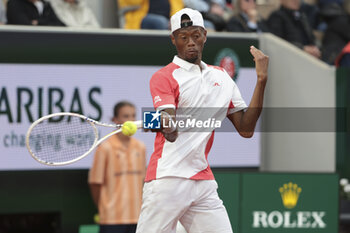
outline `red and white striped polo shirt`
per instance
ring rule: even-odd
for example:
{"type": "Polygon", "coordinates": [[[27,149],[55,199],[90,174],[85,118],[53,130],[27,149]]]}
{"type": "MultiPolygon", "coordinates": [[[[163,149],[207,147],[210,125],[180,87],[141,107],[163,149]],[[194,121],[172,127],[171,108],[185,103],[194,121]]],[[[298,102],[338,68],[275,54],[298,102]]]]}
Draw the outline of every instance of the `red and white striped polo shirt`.
{"type": "MultiPolygon", "coordinates": [[[[211,66],[201,62],[202,72],[199,66],[181,59],[175,56],[172,62],[155,73],[152,77],[150,83],[150,88],[154,106],[158,110],[169,108],[184,109],[193,117],[206,115],[206,117],[213,117],[217,120],[222,121],[227,115],[248,107],[242,98],[238,88],[230,76],[221,67],[211,66]],[[209,114],[207,109],[210,109],[209,114]]],[[[207,157],[212,145],[214,137],[214,131],[209,132],[179,132],[178,137],[174,143],[167,141],[161,133],[157,133],[154,146],[154,151],[149,162],[145,182],[164,177],[179,177],[200,180],[206,180],[215,179],[208,163],[207,157]]]]}

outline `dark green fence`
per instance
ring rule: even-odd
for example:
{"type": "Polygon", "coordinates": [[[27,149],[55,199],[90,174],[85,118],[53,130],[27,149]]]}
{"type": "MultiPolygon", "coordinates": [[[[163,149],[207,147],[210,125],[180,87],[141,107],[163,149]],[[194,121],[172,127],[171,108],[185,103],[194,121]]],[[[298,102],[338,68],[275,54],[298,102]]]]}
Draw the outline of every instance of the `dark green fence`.
{"type": "MultiPolygon", "coordinates": [[[[296,174],[274,173],[244,173],[236,172],[231,169],[213,169],[219,187],[218,191],[230,216],[231,223],[235,233],[253,233],[257,232],[280,233],[338,233],[338,176],[334,174],[296,174]],[[285,187],[282,193],[280,189],[285,187]]],[[[0,172],[0,184],[1,188],[0,197],[1,202],[0,209],[0,216],[14,217],[11,222],[18,225],[19,218],[26,219],[30,224],[30,217],[34,216],[39,220],[38,214],[51,223],[57,231],[50,232],[78,232],[79,225],[87,225],[94,224],[93,216],[97,211],[92,201],[87,182],[88,170],[48,170],[46,171],[32,171],[0,172]],[[55,217],[48,218],[51,214],[55,217]]]]}
{"type": "Polygon", "coordinates": [[[336,83],[337,119],[337,133],[336,137],[337,149],[336,156],[337,154],[337,170],[340,176],[346,178],[350,179],[350,117],[350,68],[338,68],[336,74],[336,83]]]}

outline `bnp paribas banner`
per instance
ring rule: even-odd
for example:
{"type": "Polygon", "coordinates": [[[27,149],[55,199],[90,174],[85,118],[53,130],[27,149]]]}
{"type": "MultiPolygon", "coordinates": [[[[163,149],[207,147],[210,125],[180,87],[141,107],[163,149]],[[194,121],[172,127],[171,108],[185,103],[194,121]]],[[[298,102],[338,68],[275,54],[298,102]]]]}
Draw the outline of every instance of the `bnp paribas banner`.
{"type": "Polygon", "coordinates": [[[241,226],[240,233],[275,233],[338,233],[338,188],[337,175],[333,174],[244,174],[242,179],[241,226]]]}
{"type": "MultiPolygon", "coordinates": [[[[39,118],[48,114],[60,112],[76,112],[99,121],[110,123],[114,106],[118,101],[127,100],[135,104],[137,111],[137,119],[142,120],[142,108],[152,107],[152,99],[149,89],[149,79],[161,66],[111,65],[76,65],[54,64],[0,64],[0,170],[48,169],[45,165],[40,164],[30,157],[25,144],[26,133],[31,123],[39,118]]],[[[212,166],[259,166],[259,138],[256,134],[250,141],[241,137],[236,133],[221,132],[217,133],[209,161],[212,166]],[[238,152],[232,155],[230,148],[238,152]]],[[[255,70],[251,68],[240,68],[239,75],[235,79],[246,101],[249,102],[253,92],[256,80],[255,70]]],[[[140,131],[134,136],[145,143],[147,150],[148,159],[152,153],[155,135],[151,133],[145,133],[140,131]]],[[[93,154],[76,163],[63,167],[56,167],[73,169],[88,168],[92,165],[93,154]]],[[[218,66],[224,58],[226,66],[232,77],[238,72],[237,66],[233,66],[233,62],[228,61],[227,55],[218,60],[218,66]]],[[[55,137],[55,144],[59,149],[71,143],[61,137],[55,137]]],[[[101,128],[99,133],[103,136],[110,132],[110,129],[101,128]]]]}
{"type": "MultiPolygon", "coordinates": [[[[96,31],[75,31],[50,30],[28,31],[0,29],[0,170],[47,169],[47,167],[34,161],[30,156],[25,147],[25,135],[31,123],[40,117],[52,113],[67,111],[80,113],[97,120],[109,123],[112,117],[112,110],[115,103],[122,100],[129,100],[137,106],[137,118],[141,120],[142,109],[153,106],[149,90],[149,81],[153,73],[165,65],[171,62],[177,50],[171,43],[168,32],[116,32],[100,30],[96,31]]],[[[203,56],[203,61],[209,64],[223,67],[236,82],[245,101],[249,104],[256,82],[255,64],[249,51],[250,45],[258,46],[258,37],[250,34],[244,37],[235,35],[208,35],[203,56]]],[[[250,139],[244,139],[235,132],[217,132],[208,160],[212,167],[258,167],[260,163],[260,148],[259,131],[250,139]]],[[[140,131],[134,136],[146,143],[147,151],[148,159],[153,151],[154,138],[153,134],[140,131]]],[[[90,155],[76,163],[61,168],[89,168],[94,156],[90,155]]],[[[101,129],[101,136],[108,132],[101,129]]],[[[66,144],[66,140],[58,142],[66,144]]]]}

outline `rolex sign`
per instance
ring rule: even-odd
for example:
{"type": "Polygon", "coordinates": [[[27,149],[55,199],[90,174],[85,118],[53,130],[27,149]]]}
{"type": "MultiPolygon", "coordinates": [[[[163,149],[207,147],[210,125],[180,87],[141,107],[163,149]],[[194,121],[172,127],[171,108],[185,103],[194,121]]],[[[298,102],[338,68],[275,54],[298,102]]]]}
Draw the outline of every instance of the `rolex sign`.
{"type": "Polygon", "coordinates": [[[251,233],[255,232],[264,233],[282,233],[286,232],[315,233],[338,233],[338,177],[334,174],[268,174],[244,174],[242,185],[242,206],[241,206],[242,220],[241,233],[251,233]]]}

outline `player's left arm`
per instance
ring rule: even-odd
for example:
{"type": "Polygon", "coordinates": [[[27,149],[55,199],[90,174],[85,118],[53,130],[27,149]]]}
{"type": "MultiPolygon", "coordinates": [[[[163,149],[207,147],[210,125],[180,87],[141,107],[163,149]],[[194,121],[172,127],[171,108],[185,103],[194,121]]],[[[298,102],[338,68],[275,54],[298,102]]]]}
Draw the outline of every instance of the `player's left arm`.
{"type": "Polygon", "coordinates": [[[261,51],[253,46],[250,47],[250,52],[254,58],[256,71],[257,75],[257,81],[251,101],[246,111],[239,111],[231,114],[227,116],[241,136],[244,137],[249,138],[253,136],[256,123],[261,113],[263,105],[264,94],[265,88],[267,82],[268,74],[268,67],[269,57],[267,56],[261,51]]]}

